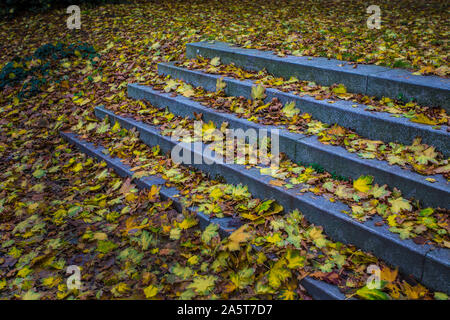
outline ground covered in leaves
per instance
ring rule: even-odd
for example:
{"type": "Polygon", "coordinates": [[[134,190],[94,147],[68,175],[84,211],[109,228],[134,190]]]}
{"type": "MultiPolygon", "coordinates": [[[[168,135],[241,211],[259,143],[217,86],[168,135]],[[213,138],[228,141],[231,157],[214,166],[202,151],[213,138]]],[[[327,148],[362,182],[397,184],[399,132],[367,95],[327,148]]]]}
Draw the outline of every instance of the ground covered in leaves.
{"type": "MultiPolygon", "coordinates": [[[[323,55],[345,60],[408,68],[423,73],[448,75],[448,54],[446,47],[448,17],[445,2],[382,1],[382,30],[369,30],[366,25],[368,4],[358,1],[247,2],[217,1],[185,3],[167,1],[103,6],[82,13],[82,30],[67,30],[65,10],[28,16],[0,23],[1,49],[0,102],[0,297],[21,299],[116,298],[254,298],[310,299],[297,282],[306,275],[338,285],[348,296],[372,299],[447,299],[445,294],[432,292],[363,251],[328,240],[319,227],[308,224],[298,211],[281,217],[279,205],[274,200],[253,198],[244,186],[232,186],[208,179],[200,173],[176,166],[156,148],[151,149],[141,144],[134,133],[95,120],[93,108],[101,103],[112,110],[141,111],[149,107],[126,98],[126,85],[130,82],[159,84],[163,91],[168,81],[157,76],[156,63],[184,59],[185,43],[213,39],[236,43],[248,47],[276,50],[279,54],[323,55]],[[187,205],[195,204],[215,216],[239,215],[247,223],[228,239],[221,239],[214,224],[201,232],[194,217],[176,211],[170,202],[160,200],[157,189],[138,191],[130,180],[123,179],[67,144],[58,136],[61,129],[75,131],[107,148],[110,154],[127,160],[133,166],[146,168],[143,173],[160,174],[178,188],[187,205]],[[370,290],[365,286],[367,266],[374,263],[381,267],[383,284],[381,290],[370,290]],[[82,267],[82,290],[69,290],[66,285],[66,267],[74,264],[82,267]],[[264,248],[256,253],[253,244],[264,248]]],[[[319,192],[351,203],[355,218],[366,219],[383,207],[386,221],[403,236],[448,246],[448,214],[435,208],[422,208],[402,197],[398,191],[372,184],[370,177],[364,177],[358,182],[348,182],[297,164],[287,163],[274,177],[290,178],[291,184],[307,182],[319,192]]],[[[404,165],[424,171],[443,168],[446,160],[431,149],[430,159],[415,160],[403,155],[416,150],[402,149],[397,154],[404,165]]],[[[150,118],[153,124],[167,126],[172,119],[168,114],[150,118]]],[[[445,115],[422,112],[439,125],[449,120],[445,115]]],[[[297,117],[302,123],[287,123],[299,126],[312,121],[297,117]]],[[[368,150],[377,157],[386,154],[377,150],[368,150]]],[[[386,101],[375,106],[385,108],[386,101]]]]}

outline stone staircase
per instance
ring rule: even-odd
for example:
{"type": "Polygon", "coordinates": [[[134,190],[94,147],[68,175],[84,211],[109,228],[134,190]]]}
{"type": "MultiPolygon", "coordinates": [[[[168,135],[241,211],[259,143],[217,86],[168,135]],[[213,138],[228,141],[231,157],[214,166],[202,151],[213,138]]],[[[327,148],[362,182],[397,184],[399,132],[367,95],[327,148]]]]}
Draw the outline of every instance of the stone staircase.
{"type": "MultiPolygon", "coordinates": [[[[284,213],[299,209],[310,222],[323,227],[326,234],[335,241],[353,245],[378,257],[407,275],[411,275],[420,282],[434,290],[450,293],[450,250],[429,245],[420,245],[411,240],[404,240],[389,230],[388,226],[379,224],[381,217],[377,216],[363,223],[356,220],[344,212],[351,212],[351,207],[340,201],[331,202],[326,198],[310,192],[298,193],[299,188],[288,189],[270,183],[271,176],[261,174],[260,170],[243,165],[225,163],[218,155],[205,156],[204,150],[209,147],[202,143],[181,143],[184,152],[205,159],[202,163],[191,165],[213,177],[220,176],[229,184],[245,184],[253,195],[262,199],[276,199],[284,208],[284,213]]],[[[356,179],[362,175],[372,175],[376,183],[399,189],[405,198],[415,198],[424,206],[450,209],[450,187],[448,181],[441,175],[423,176],[415,172],[374,159],[363,159],[341,147],[323,144],[316,137],[291,132],[283,127],[265,125],[249,121],[231,113],[219,112],[193,99],[162,92],[153,88],[136,84],[128,84],[128,95],[132,98],[145,100],[157,108],[166,108],[173,114],[194,119],[201,113],[203,122],[212,121],[219,129],[225,121],[230,129],[278,130],[280,151],[294,162],[317,163],[329,172],[356,179]],[[424,178],[433,178],[432,183],[424,178]]],[[[187,45],[187,57],[193,58],[199,55],[210,58],[219,57],[223,63],[233,63],[249,70],[259,70],[264,68],[270,73],[287,78],[294,76],[325,85],[343,82],[351,91],[378,96],[395,96],[400,92],[407,98],[414,98],[422,104],[439,105],[449,111],[450,83],[447,79],[412,75],[403,70],[393,70],[377,66],[359,65],[355,68],[340,61],[320,58],[290,57],[279,57],[267,52],[231,47],[225,43],[211,43],[195,43],[187,45]]],[[[366,111],[364,105],[342,100],[334,103],[266,88],[266,102],[276,97],[283,103],[294,101],[301,110],[324,122],[351,128],[366,138],[409,144],[419,135],[423,142],[436,147],[443,155],[449,156],[450,134],[445,125],[438,128],[393,117],[388,113],[366,111]]],[[[160,129],[129,117],[123,117],[100,105],[94,111],[99,120],[108,117],[111,122],[119,122],[123,128],[138,130],[141,141],[150,146],[159,145],[163,152],[170,152],[179,142],[161,133],[160,129]]],[[[199,71],[178,67],[172,63],[161,63],[158,67],[159,74],[182,80],[196,87],[202,87],[207,91],[216,91],[216,84],[220,76],[199,71]]],[[[104,161],[122,176],[132,176],[133,172],[118,160],[110,158],[101,149],[83,141],[72,133],[61,133],[64,137],[90,155],[104,161]]],[[[336,286],[306,277],[300,281],[314,299],[345,299],[336,286]]],[[[256,85],[253,81],[225,77],[225,94],[229,96],[242,96],[250,100],[252,88],[256,85]]],[[[162,187],[160,192],[163,199],[172,199],[178,210],[182,210],[181,202],[175,196],[176,190],[164,187],[165,181],[158,177],[147,177],[134,180],[139,188],[149,188],[155,184],[162,187]]],[[[231,218],[211,218],[195,208],[188,208],[198,216],[203,228],[210,223],[218,223],[222,237],[231,234],[235,228],[229,225],[231,218]]]]}

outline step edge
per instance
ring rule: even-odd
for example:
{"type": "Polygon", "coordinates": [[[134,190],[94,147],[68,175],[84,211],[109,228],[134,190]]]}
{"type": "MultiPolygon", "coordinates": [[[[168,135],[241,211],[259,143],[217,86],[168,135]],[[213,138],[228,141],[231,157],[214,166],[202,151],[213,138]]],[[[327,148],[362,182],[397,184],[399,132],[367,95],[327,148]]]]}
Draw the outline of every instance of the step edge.
{"type": "MultiPolygon", "coordinates": [[[[130,168],[119,161],[107,161],[110,160],[115,160],[108,155],[105,155],[100,151],[105,149],[96,147],[91,143],[85,142],[78,138],[76,134],[63,132],[61,130],[60,134],[65,140],[74,145],[89,156],[106,162],[108,166],[117,172],[117,171],[121,172],[124,176],[132,177],[133,173],[129,170],[130,168]]],[[[340,292],[337,286],[325,283],[307,276],[299,282],[309,293],[310,289],[313,293],[311,295],[314,299],[323,300],[347,300],[346,296],[340,292]]],[[[223,227],[222,223],[217,222],[220,218],[212,219],[202,212],[193,207],[186,209],[195,214],[205,224],[214,223],[218,225],[222,236],[228,237],[232,233],[223,227]]],[[[169,199],[173,201],[175,206],[184,207],[177,198],[170,195],[167,191],[168,188],[163,185],[157,184],[161,187],[160,191],[161,197],[165,200],[169,199]]],[[[143,178],[137,178],[136,184],[140,183],[140,187],[150,189],[152,185],[144,180],[143,178]]]]}
{"type": "MultiPolygon", "coordinates": [[[[249,56],[255,59],[263,59],[277,63],[297,64],[301,68],[309,68],[311,72],[315,71],[308,65],[312,62],[317,62],[324,61],[338,65],[343,65],[343,69],[351,62],[321,57],[298,57],[289,55],[285,57],[279,57],[271,51],[264,51],[252,49],[247,49],[223,42],[217,41],[211,44],[205,41],[186,44],[186,57],[193,58],[200,54],[200,50],[212,50],[218,52],[222,51],[229,54],[249,56]],[[300,61],[306,59],[306,63],[302,64],[300,61]]],[[[354,69],[343,71],[331,70],[324,67],[315,69],[333,74],[344,73],[354,80],[363,76],[366,85],[364,91],[359,93],[367,94],[373,91],[377,93],[375,86],[372,90],[370,78],[374,78],[380,73],[400,70],[409,74],[409,76],[419,80],[423,78],[423,82],[435,82],[433,86],[424,86],[423,90],[428,91],[431,96],[435,95],[436,91],[448,96],[450,79],[434,76],[413,75],[410,71],[404,69],[381,67],[376,65],[356,64],[358,67],[354,69]],[[366,69],[366,72],[357,72],[359,68],[366,69]],[[445,84],[440,83],[445,82],[445,84]]],[[[431,99],[416,97],[420,103],[429,104],[433,106],[440,106],[449,112],[450,104],[446,98],[431,98],[431,99]]],[[[386,79],[383,84],[381,92],[378,95],[390,96],[389,83],[394,80],[386,79]]],[[[344,83],[348,88],[353,89],[350,81],[341,79],[340,83],[344,83]]],[[[396,82],[406,86],[412,85],[407,82],[398,81],[396,82]]],[[[405,97],[409,99],[415,98],[414,96],[405,97]]]]}
{"type": "MultiPolygon", "coordinates": [[[[431,246],[425,246],[421,247],[413,242],[412,240],[402,240],[396,235],[391,232],[380,233],[381,229],[376,229],[364,223],[360,223],[343,213],[339,212],[326,211],[318,208],[328,216],[333,216],[346,224],[350,224],[354,228],[361,230],[361,232],[365,232],[369,235],[375,235],[382,241],[394,244],[401,251],[408,252],[408,255],[412,257],[415,256],[420,259],[426,259],[426,254],[431,246]]],[[[103,113],[104,116],[108,116],[116,121],[123,122],[128,122],[132,126],[145,128],[144,126],[140,126],[140,122],[133,119],[115,115],[113,112],[102,107],[96,107],[96,109],[103,113]]],[[[224,165],[237,172],[241,175],[247,175],[258,183],[259,180],[256,179],[250,175],[249,170],[243,169],[242,170],[236,169],[240,165],[224,165]]],[[[422,271],[418,271],[414,276],[419,279],[420,279],[423,269],[421,269],[422,271]]],[[[284,190],[280,189],[278,191],[292,198],[290,194],[284,190]]],[[[278,188],[277,187],[269,185],[265,187],[275,190],[278,188]]],[[[298,197],[296,197],[297,201],[305,202],[305,200],[298,197]]],[[[172,140],[173,145],[177,143],[172,140]]],[[[378,251],[382,252],[381,247],[378,251]]],[[[160,136],[165,140],[164,136],[160,136]]],[[[346,205],[341,203],[343,205],[347,207],[346,205]]],[[[433,287],[434,285],[429,286],[433,287]]]]}
{"type": "MultiPolygon", "coordinates": [[[[404,194],[410,193],[413,190],[420,190],[426,194],[432,190],[433,192],[450,193],[450,185],[444,178],[438,175],[426,176],[436,178],[437,182],[433,183],[426,181],[424,176],[414,172],[400,168],[398,165],[391,166],[383,161],[375,159],[363,159],[339,146],[329,146],[316,141],[318,137],[312,136],[306,136],[299,134],[295,134],[284,129],[280,131],[280,137],[291,140],[296,144],[304,145],[309,148],[313,146],[315,150],[321,150],[336,157],[342,158],[355,164],[374,170],[386,178],[393,175],[404,181],[403,184],[411,184],[410,191],[404,194]],[[299,135],[297,139],[292,138],[293,135],[299,135]],[[424,187],[428,192],[423,191],[424,187]]],[[[186,105],[190,108],[195,108],[204,115],[208,113],[217,117],[224,118],[223,121],[240,123],[243,126],[251,127],[256,129],[265,128],[270,128],[270,126],[262,125],[258,124],[225,112],[220,112],[202,105],[198,102],[182,96],[171,97],[170,94],[160,92],[150,87],[137,84],[129,84],[128,87],[165,99],[165,100],[186,105]]],[[[422,196],[423,197],[416,196],[421,202],[435,206],[443,206],[443,203],[426,202],[428,197],[422,196]]],[[[296,157],[296,155],[289,155],[291,159],[296,157]]],[[[446,198],[439,197],[437,198],[443,200],[446,198]]],[[[129,94],[132,99],[136,97],[129,94]]],[[[406,189],[403,185],[400,189],[406,189]]],[[[378,176],[376,180],[380,180],[378,176]]]]}
{"type": "MultiPolygon", "coordinates": [[[[311,114],[319,120],[330,124],[337,123],[345,127],[349,127],[349,124],[360,126],[355,130],[356,132],[365,131],[361,133],[371,139],[377,139],[382,140],[387,138],[389,141],[397,141],[401,143],[411,143],[416,136],[420,135],[425,143],[433,145],[446,156],[450,155],[450,136],[450,132],[447,132],[447,125],[442,125],[440,129],[434,129],[428,125],[412,122],[405,118],[397,118],[386,112],[371,112],[364,109],[367,105],[344,100],[316,100],[313,96],[307,95],[302,96],[272,88],[267,87],[266,92],[267,96],[264,102],[268,103],[273,97],[277,97],[281,101],[285,100],[289,101],[293,100],[299,104],[300,110],[311,114]],[[409,130],[412,134],[396,136],[387,134],[391,130],[383,130],[382,128],[391,129],[393,126],[398,127],[397,131],[409,130]],[[367,121],[367,126],[372,127],[374,120],[378,126],[382,127],[380,130],[371,130],[367,131],[364,125],[360,124],[360,120],[367,121]],[[336,115],[341,113],[351,118],[347,121],[341,117],[336,115]],[[300,104],[309,104],[313,106],[304,108],[300,104]],[[327,111],[334,112],[331,116],[327,111]],[[334,101],[334,103],[328,103],[328,101],[334,101]],[[440,141],[436,146],[436,141],[440,141]],[[320,110],[313,112],[319,108],[320,110]]],[[[251,93],[251,87],[256,85],[253,80],[242,80],[208,73],[198,70],[192,70],[174,65],[174,62],[158,63],[158,73],[162,75],[168,75],[175,77],[172,71],[186,75],[191,74],[205,78],[210,78],[215,80],[222,78],[224,82],[239,86],[245,87],[251,93]]],[[[211,91],[212,86],[204,87],[206,91],[211,91]]],[[[185,82],[190,83],[190,79],[183,79],[185,82]]],[[[245,96],[245,98],[250,99],[250,94],[245,96]]],[[[229,96],[237,96],[230,92],[229,96]]]]}

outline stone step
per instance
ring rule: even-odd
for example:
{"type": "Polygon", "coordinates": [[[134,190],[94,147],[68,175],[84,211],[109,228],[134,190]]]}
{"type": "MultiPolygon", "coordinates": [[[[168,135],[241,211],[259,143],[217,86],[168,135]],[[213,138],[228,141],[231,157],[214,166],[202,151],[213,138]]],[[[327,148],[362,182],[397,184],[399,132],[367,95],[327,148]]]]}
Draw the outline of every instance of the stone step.
{"type": "Polygon", "coordinates": [[[167,108],[174,114],[184,117],[195,118],[194,112],[198,114],[202,113],[204,122],[213,121],[218,128],[224,122],[228,122],[230,129],[255,129],[256,131],[264,129],[268,130],[279,129],[279,140],[280,152],[284,152],[291,160],[304,163],[318,163],[328,171],[344,176],[356,179],[362,175],[372,175],[378,184],[386,184],[392,188],[396,187],[402,191],[404,197],[417,199],[427,206],[446,208],[450,208],[450,185],[441,175],[423,176],[412,171],[403,169],[396,165],[392,166],[386,162],[375,159],[363,159],[341,147],[323,144],[314,136],[307,136],[290,132],[284,128],[258,124],[239,117],[233,114],[219,112],[213,109],[204,106],[200,103],[180,95],[173,97],[171,93],[160,92],[149,87],[135,84],[128,84],[128,96],[135,99],[145,99],[158,108],[167,108]],[[424,178],[433,178],[437,181],[433,183],[424,178]]]}
{"type": "Polygon", "coordinates": [[[427,76],[415,75],[409,71],[401,69],[393,69],[374,65],[354,64],[344,61],[319,57],[300,57],[292,56],[280,57],[268,51],[239,48],[223,42],[199,42],[186,44],[186,58],[194,58],[200,55],[207,58],[220,57],[221,61],[226,64],[232,63],[247,70],[258,71],[265,68],[271,74],[288,79],[292,76],[305,80],[312,81],[322,85],[330,85],[338,83],[344,84],[351,92],[364,94],[372,96],[396,98],[400,95],[408,101],[414,99],[420,104],[427,106],[439,106],[450,112],[450,79],[433,76],[427,76]]]}
{"type": "MultiPolygon", "coordinates": [[[[301,96],[271,88],[266,88],[265,92],[266,96],[265,101],[267,103],[276,98],[284,104],[294,101],[301,112],[307,112],[315,119],[331,124],[336,123],[344,127],[352,129],[366,138],[388,142],[396,142],[404,144],[411,144],[416,137],[421,137],[423,143],[434,146],[446,156],[450,156],[450,134],[447,130],[447,126],[443,125],[436,129],[429,125],[411,122],[409,119],[393,117],[392,114],[381,112],[371,112],[364,109],[368,106],[344,100],[336,100],[331,104],[328,99],[324,100],[317,100],[311,96],[301,96]]],[[[225,94],[229,96],[242,96],[251,100],[251,90],[256,84],[250,80],[240,80],[195,70],[191,70],[175,66],[174,63],[160,63],[157,68],[160,75],[169,75],[173,78],[180,79],[197,87],[202,87],[208,91],[216,91],[216,82],[220,77],[226,83],[225,94]]]]}
{"type": "Polygon", "coordinates": [[[213,177],[221,175],[229,184],[245,184],[254,196],[265,199],[276,199],[284,208],[285,212],[290,212],[298,208],[311,223],[322,226],[327,234],[333,239],[347,244],[352,244],[367,252],[371,252],[393,266],[398,267],[405,274],[411,275],[428,287],[439,291],[450,292],[450,286],[447,280],[450,278],[450,250],[437,248],[427,245],[419,246],[411,240],[402,240],[395,234],[389,231],[386,225],[379,227],[375,225],[381,218],[377,217],[364,223],[357,222],[341,210],[351,210],[348,206],[339,202],[332,203],[325,198],[309,193],[298,194],[297,188],[287,190],[270,184],[271,177],[260,174],[257,168],[247,169],[243,165],[223,163],[213,152],[211,156],[204,153],[206,146],[200,143],[194,144],[180,143],[160,133],[159,129],[127,117],[121,117],[102,107],[96,107],[95,112],[96,116],[101,119],[107,117],[113,122],[118,122],[126,129],[136,129],[140,134],[140,139],[149,146],[159,145],[163,152],[170,152],[177,145],[192,158],[203,156],[204,161],[192,165],[213,177]]]}
{"type": "MultiPolygon", "coordinates": [[[[61,132],[61,135],[70,143],[89,156],[105,162],[111,168],[121,177],[127,177],[131,178],[133,174],[131,167],[124,164],[117,158],[113,158],[103,152],[105,149],[88,142],[81,139],[75,134],[68,132],[61,132]]],[[[299,281],[300,283],[314,299],[321,300],[342,300],[346,299],[345,295],[340,292],[338,287],[312,278],[308,276],[299,281]]],[[[165,186],[166,181],[158,175],[139,178],[135,178],[133,181],[139,189],[150,189],[152,185],[156,185],[160,187],[160,195],[161,199],[166,200],[171,199],[177,211],[182,212],[184,208],[179,197],[174,197],[179,193],[176,188],[169,188],[165,186]]],[[[228,237],[236,228],[228,225],[231,220],[229,217],[219,218],[212,218],[200,211],[195,207],[191,207],[186,209],[198,217],[200,227],[203,231],[211,222],[219,226],[219,233],[222,238],[228,237]]]]}

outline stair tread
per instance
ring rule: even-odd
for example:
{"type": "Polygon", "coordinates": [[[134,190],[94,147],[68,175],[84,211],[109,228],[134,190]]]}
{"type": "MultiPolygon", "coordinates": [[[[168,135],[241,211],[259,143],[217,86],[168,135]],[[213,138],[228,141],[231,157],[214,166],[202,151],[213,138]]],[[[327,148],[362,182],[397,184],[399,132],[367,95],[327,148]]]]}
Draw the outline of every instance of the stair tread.
{"type": "MultiPolygon", "coordinates": [[[[396,235],[382,227],[375,227],[375,221],[360,223],[339,211],[342,207],[347,205],[338,202],[331,203],[322,197],[311,198],[307,196],[296,195],[292,190],[285,190],[267,183],[268,177],[259,174],[258,170],[247,170],[243,165],[218,164],[213,166],[203,165],[197,165],[199,169],[210,173],[223,175],[229,183],[246,183],[253,194],[262,198],[275,198],[289,211],[299,207],[310,222],[323,226],[327,233],[335,240],[354,244],[361,248],[372,252],[379,257],[390,263],[400,266],[403,271],[414,275],[418,278],[422,278],[424,261],[428,259],[426,254],[433,248],[427,245],[421,247],[410,240],[402,240],[396,235]]],[[[141,134],[141,139],[148,144],[158,144],[164,152],[170,150],[178,143],[165,136],[161,135],[158,129],[130,118],[126,118],[116,115],[112,112],[101,107],[96,107],[96,114],[100,118],[107,116],[115,121],[119,121],[125,128],[136,128],[141,134]]],[[[434,283],[434,276],[429,276],[427,285],[445,290],[442,283],[434,283]]],[[[443,257],[439,268],[448,274],[450,268],[441,265],[447,261],[447,256],[437,253],[439,257],[443,257]]],[[[438,252],[449,252],[446,248],[438,252]]],[[[185,144],[187,149],[190,144],[185,144]]],[[[433,260],[439,264],[438,260],[433,260]]]]}
{"type": "MultiPolygon", "coordinates": [[[[450,185],[441,175],[423,176],[412,171],[403,169],[395,165],[391,166],[387,162],[374,159],[363,159],[341,147],[322,144],[313,136],[309,137],[280,129],[280,139],[285,138],[284,142],[280,140],[280,151],[286,153],[291,159],[308,163],[319,163],[329,171],[354,178],[367,174],[373,175],[378,183],[386,184],[392,187],[397,187],[408,197],[415,197],[427,205],[431,205],[436,207],[449,208],[450,185]],[[424,179],[433,177],[437,181],[433,183],[424,179]],[[335,161],[336,159],[347,160],[347,165],[343,162],[335,161]],[[309,150],[313,155],[305,155],[305,150],[309,150]],[[290,148],[294,143],[297,150],[290,148]],[[313,161],[305,161],[306,156],[313,161]],[[326,165],[322,164],[327,161],[326,165]],[[330,156],[329,160],[326,156],[330,156]]],[[[202,114],[205,122],[214,121],[220,128],[221,122],[228,122],[230,128],[252,128],[257,129],[264,128],[276,128],[269,126],[263,125],[240,118],[233,114],[216,111],[188,98],[181,96],[174,97],[170,94],[158,91],[149,87],[135,84],[129,84],[129,95],[135,98],[143,98],[150,101],[153,105],[161,107],[167,106],[172,113],[182,116],[194,117],[194,112],[202,114]]]]}
{"type": "MultiPolygon", "coordinates": [[[[342,126],[356,130],[360,134],[369,138],[410,144],[417,136],[421,137],[423,142],[436,147],[447,157],[450,153],[450,132],[447,130],[448,126],[443,125],[438,128],[429,125],[413,122],[406,118],[396,117],[389,113],[383,112],[372,112],[366,109],[367,105],[344,100],[317,100],[313,96],[305,95],[301,96],[293,93],[281,91],[275,88],[266,87],[265,92],[267,96],[264,102],[269,103],[274,97],[284,104],[294,100],[301,111],[309,113],[316,119],[331,124],[337,123],[342,126]]],[[[200,86],[209,91],[216,91],[216,81],[221,78],[228,85],[225,89],[226,94],[232,96],[241,95],[251,100],[251,88],[257,84],[251,79],[242,80],[204,72],[199,70],[192,70],[176,66],[172,63],[159,63],[158,72],[163,75],[168,75],[182,80],[195,86],[200,86]]]]}
{"type": "MultiPolygon", "coordinates": [[[[203,229],[211,223],[218,224],[220,236],[227,237],[237,228],[228,226],[228,222],[232,219],[228,217],[220,218],[211,218],[196,208],[197,207],[184,208],[179,198],[175,196],[179,191],[175,188],[169,188],[165,186],[166,181],[157,175],[135,178],[134,181],[139,188],[146,189],[151,189],[152,184],[160,187],[159,193],[163,200],[172,200],[179,213],[184,209],[188,210],[196,215],[200,221],[200,227],[203,229]]],[[[76,134],[67,132],[61,132],[61,134],[66,140],[75,145],[84,152],[90,156],[97,158],[99,160],[104,161],[120,175],[124,177],[132,177],[134,173],[129,166],[125,165],[117,158],[112,158],[104,153],[104,148],[82,140],[76,134]]],[[[345,295],[340,292],[338,287],[312,278],[308,276],[300,280],[300,284],[305,287],[314,299],[323,299],[342,300],[346,299],[345,295]]]]}
{"type": "Polygon", "coordinates": [[[414,99],[423,104],[442,107],[446,110],[450,111],[450,79],[433,76],[427,76],[415,75],[407,70],[397,69],[392,69],[374,65],[355,64],[357,67],[344,61],[319,57],[299,57],[293,56],[279,57],[271,52],[240,48],[224,42],[199,42],[186,44],[186,56],[191,59],[199,55],[210,58],[218,56],[223,62],[228,63],[232,62],[249,70],[260,70],[265,68],[269,73],[287,78],[300,75],[304,79],[317,82],[324,85],[330,85],[336,83],[341,83],[348,87],[351,91],[380,97],[384,96],[391,97],[401,93],[407,99],[414,99]]]}

